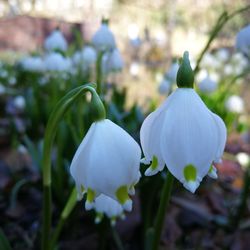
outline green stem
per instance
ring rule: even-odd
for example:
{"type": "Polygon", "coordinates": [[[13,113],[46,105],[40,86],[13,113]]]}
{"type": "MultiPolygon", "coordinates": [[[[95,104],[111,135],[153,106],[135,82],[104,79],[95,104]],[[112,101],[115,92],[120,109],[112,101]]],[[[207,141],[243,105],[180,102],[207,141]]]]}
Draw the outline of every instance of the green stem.
{"type": "Polygon", "coordinates": [[[60,216],[60,218],[55,230],[53,234],[52,235],[51,245],[51,249],[55,249],[53,248],[55,247],[59,236],[61,232],[63,226],[68,217],[74,208],[77,202],[76,196],[77,198],[77,192],[75,187],[72,191],[70,196],[60,216]]]}
{"type": "Polygon", "coordinates": [[[174,178],[170,172],[168,171],[164,184],[161,195],[159,208],[158,209],[154,226],[154,235],[153,239],[152,250],[158,250],[159,247],[162,230],[164,223],[165,215],[167,206],[168,206],[171,195],[172,185],[173,187],[174,178]]]}
{"type": "Polygon", "coordinates": [[[116,249],[119,250],[124,250],[124,248],[121,240],[118,233],[117,232],[114,227],[111,226],[111,230],[114,241],[116,245],[116,249]]]}
{"type": "Polygon", "coordinates": [[[43,211],[42,234],[42,250],[46,250],[50,249],[50,239],[51,217],[51,156],[52,148],[58,126],[64,115],[72,104],[76,100],[88,91],[92,94],[92,101],[96,112],[100,118],[105,116],[105,110],[101,101],[99,97],[96,93],[93,84],[87,84],[74,89],[64,96],[58,103],[55,107],[50,116],[46,127],[44,140],[42,161],[43,179],[43,211]]]}
{"type": "Polygon", "coordinates": [[[247,167],[244,177],[244,185],[241,194],[240,198],[240,202],[236,210],[235,216],[232,217],[231,222],[231,228],[234,229],[239,225],[240,221],[244,214],[246,208],[247,202],[247,200],[250,194],[250,166],[247,167]]]}
{"type": "Polygon", "coordinates": [[[98,53],[96,65],[96,78],[97,88],[97,92],[100,96],[102,93],[102,73],[103,75],[102,68],[102,60],[104,52],[101,51],[99,52],[98,53]]]}
{"type": "Polygon", "coordinates": [[[195,68],[194,71],[195,75],[199,70],[200,66],[200,64],[205,54],[210,47],[211,44],[221,30],[227,22],[235,16],[241,13],[250,9],[250,5],[248,5],[233,12],[232,12],[229,16],[227,12],[223,12],[218,19],[215,26],[212,30],[209,38],[204,48],[200,54],[197,60],[197,63],[195,68]]]}

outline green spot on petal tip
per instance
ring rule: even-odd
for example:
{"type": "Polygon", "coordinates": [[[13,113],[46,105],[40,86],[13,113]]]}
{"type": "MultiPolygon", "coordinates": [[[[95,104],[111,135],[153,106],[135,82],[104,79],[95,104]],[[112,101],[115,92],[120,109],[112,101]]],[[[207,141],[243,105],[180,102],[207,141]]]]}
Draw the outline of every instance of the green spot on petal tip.
{"type": "Polygon", "coordinates": [[[95,197],[95,191],[91,190],[93,189],[88,188],[87,193],[87,200],[90,204],[91,203],[94,201],[95,197]]]}
{"type": "Polygon", "coordinates": [[[158,165],[158,160],[156,156],[153,156],[152,162],[150,168],[153,170],[157,169],[158,165]]]}
{"type": "Polygon", "coordinates": [[[190,164],[186,166],[183,171],[184,171],[184,175],[185,179],[187,182],[191,181],[195,181],[197,177],[197,171],[195,167],[191,164],[190,164]]]}
{"type": "Polygon", "coordinates": [[[118,188],[116,192],[116,195],[117,199],[122,205],[126,203],[127,200],[129,200],[128,191],[128,190],[127,186],[122,186],[118,188]]]}

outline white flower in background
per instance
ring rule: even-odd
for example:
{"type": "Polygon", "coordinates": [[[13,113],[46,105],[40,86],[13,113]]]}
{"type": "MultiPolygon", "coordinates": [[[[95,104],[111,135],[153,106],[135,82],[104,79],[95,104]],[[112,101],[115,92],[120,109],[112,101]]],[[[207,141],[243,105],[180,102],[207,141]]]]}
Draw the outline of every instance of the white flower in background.
{"type": "Polygon", "coordinates": [[[158,92],[163,95],[165,95],[169,93],[171,89],[172,83],[168,80],[164,78],[161,82],[158,88],[158,92]]]}
{"type": "Polygon", "coordinates": [[[67,42],[60,30],[55,30],[45,39],[44,46],[47,51],[51,51],[56,50],[66,51],[68,46],[67,43],[67,42]]]}
{"type": "Polygon", "coordinates": [[[4,69],[0,69],[0,76],[1,78],[5,78],[8,77],[8,71],[7,71],[4,69]]]}
{"type": "Polygon", "coordinates": [[[132,77],[138,77],[140,69],[140,66],[138,62],[133,62],[130,64],[129,71],[132,77]]]}
{"type": "Polygon", "coordinates": [[[237,154],[236,157],[237,161],[239,162],[241,166],[246,168],[247,167],[249,166],[250,162],[250,158],[249,154],[248,154],[244,152],[241,152],[237,154]]]}
{"type": "Polygon", "coordinates": [[[179,64],[178,63],[174,63],[170,66],[169,70],[165,73],[165,78],[172,82],[176,82],[176,78],[179,67],[179,64]]]}
{"type": "Polygon", "coordinates": [[[13,86],[14,85],[18,82],[17,81],[15,77],[13,76],[9,78],[8,83],[13,86]]]}
{"type": "Polygon", "coordinates": [[[21,63],[22,68],[25,70],[33,72],[40,72],[44,71],[44,60],[43,62],[42,58],[38,57],[27,57],[23,59],[22,59],[20,63],[21,63]]]}
{"type": "Polygon", "coordinates": [[[124,66],[123,60],[120,53],[118,49],[114,49],[114,50],[105,53],[102,58],[102,67],[103,73],[107,74],[111,72],[121,71],[124,66]]]}
{"type": "Polygon", "coordinates": [[[49,71],[69,71],[71,68],[72,64],[70,59],[68,58],[63,57],[61,54],[54,52],[51,53],[46,55],[44,61],[45,69],[49,71]]]}
{"type": "Polygon", "coordinates": [[[14,106],[18,109],[21,110],[23,110],[25,108],[26,104],[25,98],[22,96],[16,96],[13,101],[14,106]]]}
{"type": "Polygon", "coordinates": [[[230,57],[230,53],[229,53],[228,49],[222,48],[218,50],[215,54],[216,58],[219,59],[222,63],[226,63],[224,62],[228,61],[229,57],[230,57]]]}
{"type": "Polygon", "coordinates": [[[97,57],[96,51],[93,47],[89,46],[85,46],[82,50],[75,53],[73,57],[73,62],[77,65],[82,65],[84,69],[88,69],[91,66],[95,64],[97,57]]]}
{"type": "Polygon", "coordinates": [[[226,109],[231,112],[236,113],[242,113],[244,110],[244,101],[241,97],[236,95],[233,95],[231,96],[226,100],[225,105],[226,109]]]}
{"type": "Polygon", "coordinates": [[[200,82],[209,75],[207,70],[203,69],[202,69],[197,73],[196,78],[196,82],[200,82]]]}
{"type": "Polygon", "coordinates": [[[116,223],[117,218],[123,218],[125,217],[123,208],[120,203],[113,199],[108,196],[101,194],[95,199],[94,206],[96,213],[95,223],[100,223],[100,222],[103,218],[104,214],[111,220],[111,224],[113,227],[116,223]]]}
{"type": "Polygon", "coordinates": [[[209,68],[210,70],[210,68],[217,69],[221,67],[222,66],[222,62],[217,59],[214,55],[210,53],[206,53],[203,58],[201,62],[201,66],[205,68],[209,68]]]}
{"type": "Polygon", "coordinates": [[[99,29],[97,30],[92,39],[92,42],[94,46],[98,51],[102,51],[111,50],[115,48],[116,48],[116,46],[115,39],[113,34],[106,23],[102,23],[99,29]]]}
{"type": "Polygon", "coordinates": [[[245,55],[249,57],[250,53],[250,24],[248,25],[239,31],[236,37],[236,43],[235,45],[236,49],[245,55]]]}
{"type": "Polygon", "coordinates": [[[202,80],[198,85],[199,90],[203,93],[214,93],[212,92],[216,91],[218,85],[217,82],[212,79],[210,79],[212,78],[208,76],[202,80]]]}
{"type": "Polygon", "coordinates": [[[95,49],[93,47],[89,46],[85,46],[82,51],[82,56],[83,62],[87,64],[87,65],[91,65],[95,64],[97,58],[97,54],[95,49]]]}
{"type": "Polygon", "coordinates": [[[79,196],[80,198],[83,193],[87,192],[87,200],[85,204],[86,209],[91,209],[94,205],[95,198],[102,194],[104,194],[118,201],[126,211],[131,211],[132,207],[132,201],[128,194],[134,194],[134,186],[138,181],[140,177],[139,166],[140,165],[141,149],[135,140],[125,131],[120,127],[109,120],[105,119],[92,124],[86,135],[77,150],[70,166],[70,171],[75,181],[79,196]]]}
{"type": "Polygon", "coordinates": [[[142,162],[148,165],[151,161],[151,166],[146,170],[145,175],[153,175],[162,170],[165,164],[169,170],[190,192],[195,192],[204,176],[208,174],[212,177],[216,177],[216,170],[212,164],[219,161],[223,153],[226,140],[226,128],[223,121],[217,115],[212,113],[206,106],[197,94],[192,88],[193,84],[193,74],[189,62],[187,53],[185,53],[183,61],[177,76],[177,85],[180,87],[174,91],[158,109],[150,114],[143,122],[140,133],[140,138],[142,147],[145,157],[142,162]],[[186,82],[182,83],[184,74],[185,80],[188,70],[192,76],[186,82]],[[187,70],[183,70],[186,66],[187,70]]]}

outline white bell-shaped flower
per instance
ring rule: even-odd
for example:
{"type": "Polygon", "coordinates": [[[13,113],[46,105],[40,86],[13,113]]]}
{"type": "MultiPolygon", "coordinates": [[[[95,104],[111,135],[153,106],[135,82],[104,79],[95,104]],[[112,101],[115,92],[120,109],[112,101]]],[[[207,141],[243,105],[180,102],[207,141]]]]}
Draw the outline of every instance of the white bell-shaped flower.
{"type": "Polygon", "coordinates": [[[212,92],[216,91],[218,85],[216,81],[215,81],[210,77],[208,76],[204,78],[198,85],[199,90],[203,93],[214,93],[212,92]]]}
{"type": "Polygon", "coordinates": [[[126,211],[130,211],[132,208],[132,201],[128,194],[134,194],[134,186],[138,181],[140,177],[139,166],[140,165],[141,149],[135,140],[123,129],[109,120],[105,119],[94,123],[91,126],[75,154],[70,167],[70,171],[75,181],[79,196],[80,196],[87,191],[87,200],[85,204],[86,209],[91,209],[93,206],[95,198],[100,194],[104,194],[118,201],[126,211]]]}
{"type": "Polygon", "coordinates": [[[72,59],[74,63],[74,64],[79,65],[79,64],[83,66],[84,69],[87,69],[91,66],[95,64],[97,57],[97,56],[96,52],[94,48],[90,46],[85,46],[82,50],[75,53],[72,59]]]}
{"type": "Polygon", "coordinates": [[[158,88],[158,92],[162,95],[165,95],[169,93],[171,89],[172,83],[168,80],[164,78],[161,82],[158,88]]]}
{"type": "Polygon", "coordinates": [[[116,46],[116,44],[114,36],[112,32],[106,23],[102,23],[99,29],[97,30],[92,39],[92,42],[94,46],[98,51],[102,51],[111,50],[115,48],[116,46]]]}
{"type": "Polygon", "coordinates": [[[44,46],[47,51],[51,51],[56,50],[66,51],[68,46],[67,43],[67,42],[60,30],[55,30],[45,39],[44,46]]]}
{"type": "Polygon", "coordinates": [[[117,218],[125,218],[124,210],[120,203],[113,199],[108,196],[101,194],[95,199],[94,206],[96,213],[95,223],[99,223],[103,218],[104,214],[105,215],[110,219],[112,227],[113,226],[114,226],[116,222],[117,218]]]}
{"type": "Polygon", "coordinates": [[[181,182],[183,183],[184,187],[194,193],[204,176],[208,174],[216,178],[216,169],[211,165],[221,158],[225,146],[226,136],[226,128],[222,120],[208,109],[201,99],[193,89],[193,77],[191,68],[188,59],[184,57],[185,61],[184,67],[180,68],[177,77],[177,83],[179,88],[174,91],[159,108],[148,116],[143,123],[140,132],[141,145],[145,156],[142,163],[147,163],[152,162],[151,166],[145,172],[146,175],[152,175],[163,169],[165,164],[170,172],[181,182]],[[188,66],[188,70],[182,69],[188,66]],[[184,84],[178,83],[184,81],[184,84]]]}
{"type": "Polygon", "coordinates": [[[235,46],[237,50],[249,57],[250,55],[250,24],[240,30],[237,35],[236,38],[236,42],[235,46]]]}
{"type": "Polygon", "coordinates": [[[68,71],[71,69],[72,63],[70,59],[68,58],[63,57],[61,54],[54,52],[51,53],[45,56],[44,63],[45,69],[49,71],[68,71]]]}
{"type": "Polygon", "coordinates": [[[241,97],[236,95],[233,95],[231,96],[226,100],[225,105],[226,109],[230,112],[237,113],[242,113],[244,110],[244,101],[241,97]]]}
{"type": "Polygon", "coordinates": [[[40,72],[44,71],[44,60],[43,62],[42,58],[38,57],[27,57],[21,60],[21,65],[23,69],[28,71],[35,72],[40,72]]]}
{"type": "Polygon", "coordinates": [[[165,74],[165,78],[172,82],[175,82],[176,80],[177,73],[179,68],[179,64],[176,62],[172,64],[169,69],[165,74]]]}
{"type": "Polygon", "coordinates": [[[123,60],[119,50],[118,49],[114,49],[114,50],[105,53],[102,58],[102,70],[104,74],[107,74],[111,72],[116,72],[122,70],[122,69],[124,66],[123,60]]]}
{"type": "Polygon", "coordinates": [[[92,65],[95,64],[97,58],[97,54],[95,49],[93,47],[89,46],[85,46],[82,50],[82,59],[84,63],[88,65],[92,65]]]}

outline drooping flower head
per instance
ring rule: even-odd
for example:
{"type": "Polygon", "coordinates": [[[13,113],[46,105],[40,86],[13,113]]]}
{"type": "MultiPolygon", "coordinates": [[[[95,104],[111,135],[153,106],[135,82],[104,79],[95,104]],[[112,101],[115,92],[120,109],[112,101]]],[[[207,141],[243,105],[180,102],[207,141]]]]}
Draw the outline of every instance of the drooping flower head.
{"type": "Polygon", "coordinates": [[[67,43],[67,42],[63,35],[59,29],[56,29],[47,37],[44,43],[44,46],[47,51],[52,51],[57,50],[66,51],[68,46],[67,43]]]}
{"type": "Polygon", "coordinates": [[[124,66],[123,60],[120,51],[116,48],[112,50],[105,53],[104,54],[102,58],[102,67],[103,73],[107,74],[111,72],[116,72],[122,70],[122,69],[124,66]]]}
{"type": "Polygon", "coordinates": [[[184,187],[194,193],[204,176],[208,174],[213,177],[216,177],[216,171],[212,164],[220,159],[224,150],[226,138],[226,128],[223,121],[209,110],[194,90],[193,88],[194,76],[189,61],[187,52],[185,52],[182,62],[177,75],[177,84],[178,88],[168,97],[160,107],[146,118],[142,125],[140,133],[141,144],[145,156],[143,163],[152,163],[145,173],[147,175],[152,175],[162,170],[165,164],[168,169],[179,181],[183,183],[184,187]]]}
{"type": "Polygon", "coordinates": [[[92,42],[97,51],[105,51],[114,49],[116,46],[115,38],[111,30],[109,29],[108,24],[106,21],[103,21],[99,29],[97,30],[92,39],[92,42]]]}
{"type": "Polygon", "coordinates": [[[81,197],[84,193],[87,193],[87,200],[85,204],[86,209],[90,209],[93,208],[95,200],[100,194],[104,194],[117,201],[121,204],[124,209],[130,211],[132,208],[132,201],[129,196],[129,194],[134,194],[134,185],[139,181],[140,175],[139,169],[141,153],[140,147],[132,137],[123,129],[108,119],[103,119],[93,123],[76,152],[71,164],[70,169],[71,174],[75,181],[79,196],[81,197]]]}

